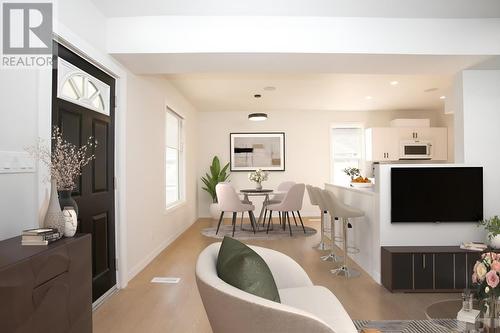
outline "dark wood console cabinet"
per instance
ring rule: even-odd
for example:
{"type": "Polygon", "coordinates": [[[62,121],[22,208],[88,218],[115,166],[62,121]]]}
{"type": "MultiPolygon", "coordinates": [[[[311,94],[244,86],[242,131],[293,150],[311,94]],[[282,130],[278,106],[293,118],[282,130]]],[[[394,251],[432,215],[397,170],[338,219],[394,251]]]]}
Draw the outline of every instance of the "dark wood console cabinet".
{"type": "Polygon", "coordinates": [[[392,292],[461,292],[463,289],[471,287],[471,279],[473,267],[475,263],[479,258],[482,253],[463,250],[458,247],[450,246],[424,246],[420,247],[392,246],[390,247],[381,247],[381,280],[383,285],[392,292]]]}
{"type": "Polygon", "coordinates": [[[91,238],[90,234],[82,234],[71,238],[64,238],[47,246],[21,246],[21,237],[12,238],[0,242],[0,331],[6,333],[22,333],[26,332],[35,333],[92,333],[92,283],[91,238]]]}

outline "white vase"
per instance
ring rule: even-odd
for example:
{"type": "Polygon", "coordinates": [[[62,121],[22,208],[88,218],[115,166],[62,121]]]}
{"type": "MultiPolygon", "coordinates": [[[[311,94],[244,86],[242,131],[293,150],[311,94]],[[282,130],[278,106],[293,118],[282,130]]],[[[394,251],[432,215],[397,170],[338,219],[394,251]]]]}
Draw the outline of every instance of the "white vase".
{"type": "Polygon", "coordinates": [[[65,223],[64,236],[67,237],[72,237],[76,234],[78,222],[77,219],[77,214],[74,208],[70,206],[69,207],[65,207],[63,210],[63,215],[65,219],[65,223]]]}
{"type": "Polygon", "coordinates": [[[219,209],[218,208],[218,204],[216,203],[212,203],[209,208],[210,214],[212,218],[213,219],[218,220],[220,217],[220,213],[221,213],[219,209]]]}
{"type": "Polygon", "coordinates": [[[491,247],[495,249],[500,249],[500,235],[496,235],[496,236],[490,238],[489,242],[491,247]]]}
{"type": "Polygon", "coordinates": [[[258,190],[262,190],[263,186],[262,188],[262,183],[256,182],[256,189],[258,190]]]}
{"type": "Polygon", "coordinates": [[[58,197],[57,188],[57,184],[55,180],[51,180],[51,193],[48,208],[44,220],[43,226],[47,228],[56,228],[62,236],[65,230],[65,219],[61,210],[58,197]]]}

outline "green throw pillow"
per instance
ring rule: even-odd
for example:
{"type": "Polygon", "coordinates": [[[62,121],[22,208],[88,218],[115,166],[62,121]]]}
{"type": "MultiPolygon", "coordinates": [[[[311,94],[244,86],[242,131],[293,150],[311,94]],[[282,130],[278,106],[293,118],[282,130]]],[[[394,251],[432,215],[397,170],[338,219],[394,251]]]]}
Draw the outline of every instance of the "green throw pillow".
{"type": "Polygon", "coordinates": [[[279,303],[280,301],[278,290],[272,274],[268,266],[262,258],[256,252],[246,245],[230,237],[224,237],[223,241],[220,248],[217,261],[217,273],[220,278],[227,283],[239,289],[257,296],[265,298],[279,303]]]}

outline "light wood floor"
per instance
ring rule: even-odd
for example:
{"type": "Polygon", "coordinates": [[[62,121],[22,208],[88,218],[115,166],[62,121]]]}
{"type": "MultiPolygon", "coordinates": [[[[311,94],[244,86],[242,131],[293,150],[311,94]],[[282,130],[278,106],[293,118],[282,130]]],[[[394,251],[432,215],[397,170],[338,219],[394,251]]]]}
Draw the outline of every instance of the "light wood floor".
{"type": "MultiPolygon", "coordinates": [[[[195,283],[195,264],[198,254],[208,245],[217,240],[201,236],[200,229],[216,225],[216,222],[208,219],[200,219],[167,248],[158,257],[130,282],[127,288],[117,292],[94,312],[94,332],[122,333],[131,332],[151,333],[156,332],[168,333],[212,332],[195,283]],[[149,283],[154,276],[172,276],[182,278],[178,285],[154,284],[149,283]]],[[[334,277],[329,272],[334,264],[319,260],[320,252],[312,248],[319,240],[319,232],[316,236],[268,241],[250,241],[246,243],[270,248],[283,252],[295,259],[307,271],[314,284],[326,286],[337,296],[353,319],[425,319],[424,308],[437,300],[457,298],[457,294],[392,294],[376,283],[365,273],[360,277],[347,280],[341,277],[334,277]]],[[[320,223],[305,220],[306,224],[317,229],[320,223]]]]}

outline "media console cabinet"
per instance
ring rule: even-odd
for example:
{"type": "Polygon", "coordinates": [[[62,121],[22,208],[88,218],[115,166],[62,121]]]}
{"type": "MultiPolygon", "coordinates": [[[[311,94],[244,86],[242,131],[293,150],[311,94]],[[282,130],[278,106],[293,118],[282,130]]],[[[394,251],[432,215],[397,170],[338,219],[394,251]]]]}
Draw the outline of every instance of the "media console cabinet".
{"type": "Polygon", "coordinates": [[[481,252],[466,251],[455,246],[390,246],[381,248],[381,277],[382,285],[392,292],[461,292],[463,289],[471,287],[471,278],[473,269],[475,262],[480,258],[481,252]]]}
{"type": "Polygon", "coordinates": [[[92,333],[92,277],[91,238],[90,234],[79,234],[72,238],[64,238],[46,246],[21,246],[21,237],[12,238],[0,242],[0,332],[7,333],[22,333],[26,332],[35,333],[92,333]]]}

